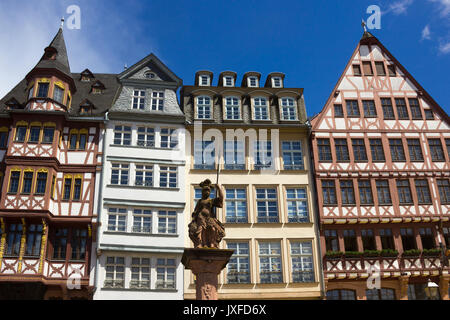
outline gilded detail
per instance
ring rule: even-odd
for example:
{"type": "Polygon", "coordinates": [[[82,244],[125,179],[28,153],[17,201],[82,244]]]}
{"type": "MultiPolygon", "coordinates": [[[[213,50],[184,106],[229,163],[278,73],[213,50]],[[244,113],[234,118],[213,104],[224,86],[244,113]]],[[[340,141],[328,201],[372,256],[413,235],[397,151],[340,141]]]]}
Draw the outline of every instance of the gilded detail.
{"type": "Polygon", "coordinates": [[[42,273],[43,269],[44,259],[45,250],[47,242],[47,225],[44,219],[42,221],[43,227],[42,232],[41,243],[40,258],[39,269],[39,273],[42,273]]]}

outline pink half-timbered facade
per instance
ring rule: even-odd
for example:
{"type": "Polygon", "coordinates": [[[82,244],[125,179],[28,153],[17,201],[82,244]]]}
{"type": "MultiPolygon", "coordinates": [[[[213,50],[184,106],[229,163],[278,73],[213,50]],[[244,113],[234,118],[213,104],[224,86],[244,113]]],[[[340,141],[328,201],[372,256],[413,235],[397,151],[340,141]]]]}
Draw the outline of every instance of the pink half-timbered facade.
{"type": "Polygon", "coordinates": [[[93,74],[87,69],[81,73],[71,73],[61,27],[38,63],[19,84],[0,101],[1,186],[0,211],[0,299],[88,299],[92,297],[91,270],[95,265],[95,235],[97,226],[95,188],[100,176],[102,161],[102,134],[104,113],[111,104],[118,86],[115,75],[93,74]]]}
{"type": "Polygon", "coordinates": [[[421,299],[425,297],[424,289],[431,280],[439,285],[441,299],[448,299],[449,268],[445,254],[450,245],[450,119],[444,111],[408,72],[372,34],[365,32],[322,111],[311,120],[315,175],[321,225],[321,244],[323,256],[323,266],[328,299],[421,299]],[[381,277],[381,288],[368,288],[367,281],[377,276],[381,277]]]}

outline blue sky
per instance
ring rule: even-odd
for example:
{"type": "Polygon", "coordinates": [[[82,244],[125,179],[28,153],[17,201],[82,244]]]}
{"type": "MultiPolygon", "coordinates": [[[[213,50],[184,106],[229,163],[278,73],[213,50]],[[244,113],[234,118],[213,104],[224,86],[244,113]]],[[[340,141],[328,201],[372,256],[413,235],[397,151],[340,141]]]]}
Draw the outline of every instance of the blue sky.
{"type": "Polygon", "coordinates": [[[217,76],[221,71],[232,70],[238,73],[239,84],[245,71],[261,71],[263,82],[269,72],[278,71],[286,74],[285,87],[304,87],[307,113],[311,116],[320,111],[343,70],[362,34],[361,20],[369,17],[365,10],[371,5],[378,5],[381,9],[381,30],[370,30],[446,111],[450,112],[450,0],[354,0],[278,1],[190,0],[177,1],[163,0],[141,1],[49,1],[24,1],[2,0],[0,8],[0,96],[5,95],[34,66],[57,31],[61,16],[70,17],[66,10],[69,5],[78,5],[81,10],[81,28],[72,30],[66,27],[64,31],[72,72],[80,72],[86,67],[94,72],[121,72],[125,64],[130,66],[153,51],[187,85],[193,84],[195,71],[206,69],[214,72],[213,84],[217,84],[217,76]]]}

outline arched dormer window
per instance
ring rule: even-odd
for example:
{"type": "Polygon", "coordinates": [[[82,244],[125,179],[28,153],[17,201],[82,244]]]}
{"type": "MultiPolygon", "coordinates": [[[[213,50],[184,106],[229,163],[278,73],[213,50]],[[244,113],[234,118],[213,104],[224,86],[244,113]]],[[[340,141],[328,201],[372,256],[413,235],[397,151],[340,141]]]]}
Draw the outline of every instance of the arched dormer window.
{"type": "Polygon", "coordinates": [[[196,98],[196,105],[195,114],[196,114],[195,118],[198,119],[212,119],[212,101],[211,97],[207,96],[200,96],[196,98]]]}

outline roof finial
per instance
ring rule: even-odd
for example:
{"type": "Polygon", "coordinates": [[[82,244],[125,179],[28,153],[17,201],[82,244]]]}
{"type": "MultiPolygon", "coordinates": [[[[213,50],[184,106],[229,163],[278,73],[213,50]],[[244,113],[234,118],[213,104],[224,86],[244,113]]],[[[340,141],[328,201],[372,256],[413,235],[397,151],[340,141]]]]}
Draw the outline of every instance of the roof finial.
{"type": "Polygon", "coordinates": [[[364,20],[362,18],[362,22],[361,25],[363,28],[364,29],[364,33],[368,32],[367,31],[366,24],[364,20]]]}
{"type": "Polygon", "coordinates": [[[65,19],[64,18],[63,16],[61,19],[60,29],[62,29],[64,24],[65,19]]]}
{"type": "Polygon", "coordinates": [[[128,68],[126,63],[125,62],[124,69],[124,70],[128,70],[126,69],[128,68]]]}

